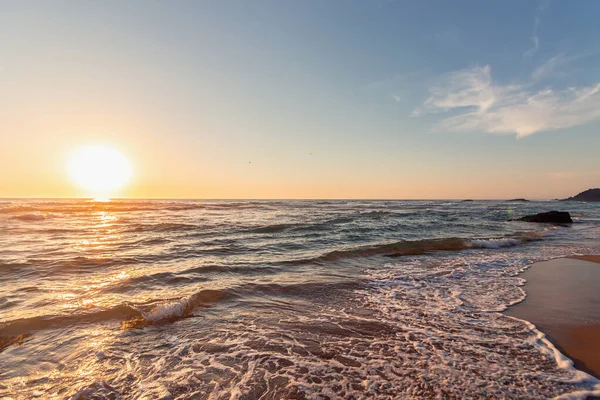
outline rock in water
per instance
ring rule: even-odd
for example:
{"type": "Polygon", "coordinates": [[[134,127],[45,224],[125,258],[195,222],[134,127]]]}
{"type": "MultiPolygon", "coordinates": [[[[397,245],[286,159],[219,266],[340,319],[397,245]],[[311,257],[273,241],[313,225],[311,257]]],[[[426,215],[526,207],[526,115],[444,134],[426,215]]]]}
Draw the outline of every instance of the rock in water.
{"type": "Polygon", "coordinates": [[[594,189],[589,189],[585,191],[580,193],[575,196],[564,199],[564,201],[575,201],[596,202],[600,202],[600,188],[596,188],[594,189]]]}
{"type": "Polygon", "coordinates": [[[558,224],[567,223],[571,223],[573,222],[569,213],[570,212],[551,211],[527,216],[517,219],[521,221],[543,223],[560,223],[558,224]]]}

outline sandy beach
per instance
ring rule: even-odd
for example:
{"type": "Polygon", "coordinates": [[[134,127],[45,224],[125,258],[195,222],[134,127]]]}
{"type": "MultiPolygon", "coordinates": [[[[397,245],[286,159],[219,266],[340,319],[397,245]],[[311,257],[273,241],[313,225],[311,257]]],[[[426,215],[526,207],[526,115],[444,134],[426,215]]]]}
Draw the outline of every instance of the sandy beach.
{"type": "Polygon", "coordinates": [[[507,310],[506,314],[532,322],[566,355],[573,360],[576,367],[600,378],[600,290],[600,255],[587,255],[568,258],[561,258],[535,264],[521,276],[527,280],[524,287],[528,298],[507,310]]]}

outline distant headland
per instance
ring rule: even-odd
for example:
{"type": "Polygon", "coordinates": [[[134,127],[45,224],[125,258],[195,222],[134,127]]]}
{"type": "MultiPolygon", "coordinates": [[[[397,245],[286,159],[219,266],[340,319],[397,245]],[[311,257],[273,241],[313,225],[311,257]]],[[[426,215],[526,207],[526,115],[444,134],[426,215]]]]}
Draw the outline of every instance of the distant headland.
{"type": "Polygon", "coordinates": [[[578,194],[575,196],[564,199],[561,201],[573,201],[596,202],[600,202],[600,188],[592,188],[578,194]]]}

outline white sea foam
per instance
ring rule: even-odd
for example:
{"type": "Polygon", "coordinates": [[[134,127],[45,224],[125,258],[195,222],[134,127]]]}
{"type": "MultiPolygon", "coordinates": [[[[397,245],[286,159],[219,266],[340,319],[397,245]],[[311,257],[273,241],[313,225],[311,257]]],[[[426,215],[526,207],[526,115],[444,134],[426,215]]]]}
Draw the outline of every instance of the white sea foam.
{"type": "Polygon", "coordinates": [[[189,296],[178,301],[160,304],[156,306],[149,311],[140,311],[145,320],[151,322],[155,322],[183,316],[189,312],[191,307],[192,300],[189,296]]]}
{"type": "Polygon", "coordinates": [[[478,248],[498,249],[500,248],[517,246],[524,243],[523,239],[517,238],[499,238],[495,239],[486,239],[472,240],[470,241],[473,247],[478,248]]]}
{"type": "Polygon", "coordinates": [[[552,356],[555,359],[557,366],[563,369],[572,371],[574,376],[572,382],[591,382],[595,384],[600,384],[600,380],[582,371],[577,370],[573,368],[573,361],[560,352],[546,337],[546,335],[537,329],[534,324],[533,324],[528,321],[512,317],[508,317],[517,320],[529,327],[535,334],[536,344],[539,346],[540,350],[552,356]]]}
{"type": "MultiPolygon", "coordinates": [[[[373,282],[367,288],[358,290],[355,300],[364,300],[366,308],[356,309],[351,300],[338,304],[306,304],[303,310],[289,310],[285,315],[273,314],[266,308],[262,314],[231,314],[226,331],[207,326],[203,332],[189,331],[185,339],[174,341],[170,333],[157,330],[151,346],[136,348],[128,360],[129,370],[114,378],[115,382],[126,385],[131,374],[143,378],[136,392],[140,397],[169,396],[174,399],[189,396],[211,399],[272,398],[294,398],[300,393],[308,399],[328,398],[387,399],[392,398],[415,399],[453,397],[468,399],[491,398],[537,398],[580,399],[599,390],[598,381],[573,367],[572,362],[558,351],[532,324],[498,313],[508,305],[522,300],[524,293],[520,287],[524,281],[515,275],[536,259],[524,254],[483,249],[437,257],[413,257],[366,272],[373,282]]],[[[177,303],[161,306],[153,311],[156,319],[180,314],[186,305],[177,303]]],[[[122,337],[133,342],[137,335],[122,337]]],[[[546,248],[548,256],[554,256],[553,249],[546,248]]]]}
{"type": "MultiPolygon", "coordinates": [[[[501,381],[514,376],[513,370],[517,370],[524,376],[543,382],[549,379],[564,385],[562,391],[550,393],[535,385],[529,385],[528,394],[518,395],[507,387],[502,397],[551,397],[564,395],[561,399],[580,399],[600,389],[600,381],[585,373],[575,369],[571,360],[558,351],[535,326],[528,322],[499,314],[508,306],[522,301],[526,294],[520,287],[525,281],[517,276],[533,260],[525,254],[480,252],[474,255],[456,254],[429,262],[425,259],[416,258],[388,266],[387,270],[374,270],[370,272],[375,279],[375,292],[366,292],[368,301],[381,312],[385,320],[393,321],[415,338],[421,355],[437,361],[437,369],[452,368],[465,361],[461,355],[465,352],[472,354],[469,369],[483,366],[487,376],[501,381]],[[443,356],[436,351],[427,351],[428,346],[437,347],[436,343],[441,344],[443,356]],[[511,366],[512,362],[504,357],[518,357],[521,361],[511,366]],[[482,363],[481,359],[496,360],[493,364],[482,363]],[[487,346],[494,350],[488,353],[487,346]],[[485,342],[485,347],[479,347],[485,342]]],[[[545,254],[536,257],[550,257],[561,250],[546,248],[545,254]]],[[[492,242],[500,248],[515,245],[510,241],[492,242]]],[[[490,240],[476,243],[484,248],[496,248],[482,245],[490,243],[490,240]]],[[[444,374],[437,372],[438,377],[447,374],[454,375],[452,369],[448,369],[444,374]]],[[[462,376],[452,376],[453,383],[460,381],[462,376]]],[[[486,385],[495,385],[489,381],[486,385]]]]}

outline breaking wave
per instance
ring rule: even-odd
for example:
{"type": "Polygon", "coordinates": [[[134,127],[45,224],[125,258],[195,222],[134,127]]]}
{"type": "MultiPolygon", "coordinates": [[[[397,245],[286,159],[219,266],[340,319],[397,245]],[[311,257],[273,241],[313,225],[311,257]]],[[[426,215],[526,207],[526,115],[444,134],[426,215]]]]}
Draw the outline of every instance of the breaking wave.
{"type": "Polygon", "coordinates": [[[173,300],[162,303],[154,304],[150,302],[139,304],[132,303],[122,304],[109,308],[63,315],[49,315],[26,318],[5,322],[0,327],[0,338],[9,338],[39,330],[102,322],[113,320],[121,320],[126,324],[130,321],[135,321],[135,326],[127,326],[134,327],[157,323],[171,322],[191,314],[196,308],[212,304],[233,296],[230,292],[223,290],[213,290],[207,289],[182,299],[173,300]]]}
{"type": "Polygon", "coordinates": [[[322,262],[329,262],[352,258],[376,256],[396,257],[412,255],[422,255],[430,252],[443,251],[457,251],[480,248],[495,249],[516,246],[535,240],[540,240],[542,237],[534,233],[515,233],[513,237],[490,238],[480,239],[468,239],[455,237],[451,238],[412,240],[406,240],[378,245],[357,247],[346,250],[336,250],[315,258],[296,261],[301,263],[322,262]]]}
{"type": "Polygon", "coordinates": [[[356,282],[324,283],[309,282],[293,284],[279,284],[273,283],[255,284],[249,283],[225,289],[204,289],[194,294],[177,299],[148,301],[144,303],[127,303],[108,308],[61,315],[47,315],[8,321],[0,325],[0,338],[9,338],[39,330],[70,326],[81,324],[88,324],[116,320],[121,320],[123,329],[139,328],[149,325],[169,323],[192,315],[196,309],[208,307],[216,303],[237,298],[248,298],[254,296],[272,295],[279,296],[311,296],[343,289],[357,289],[361,283],[356,282]]]}

